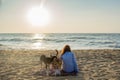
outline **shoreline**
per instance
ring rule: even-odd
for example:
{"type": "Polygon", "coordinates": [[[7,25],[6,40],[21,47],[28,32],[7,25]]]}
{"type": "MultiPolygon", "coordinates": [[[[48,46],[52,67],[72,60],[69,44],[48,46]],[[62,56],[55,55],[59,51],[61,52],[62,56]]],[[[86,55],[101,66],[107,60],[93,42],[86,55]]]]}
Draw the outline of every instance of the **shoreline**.
{"type": "MultiPolygon", "coordinates": [[[[14,50],[18,50],[22,51],[20,50],[26,51],[30,51],[28,50],[33,51],[37,51],[35,50],[40,51],[55,51],[56,50],[61,51],[62,47],[61,49],[30,49],[18,48],[17,49],[11,48],[8,48],[4,49],[0,49],[0,51],[7,51],[14,50]]],[[[84,49],[71,49],[71,51],[75,51],[88,50],[86,51],[93,50],[93,51],[96,50],[120,50],[120,48],[96,48],[88,49],[90,48],[86,49],[88,48],[84,49]]]]}

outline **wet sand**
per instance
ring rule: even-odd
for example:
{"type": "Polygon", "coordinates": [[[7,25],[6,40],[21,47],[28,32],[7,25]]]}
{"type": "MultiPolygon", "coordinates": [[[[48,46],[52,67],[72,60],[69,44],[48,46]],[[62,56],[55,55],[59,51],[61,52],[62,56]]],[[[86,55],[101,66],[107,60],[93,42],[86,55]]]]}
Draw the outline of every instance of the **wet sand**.
{"type": "Polygon", "coordinates": [[[39,59],[41,54],[46,54],[48,57],[51,54],[55,55],[55,51],[51,50],[0,50],[0,80],[120,80],[120,51],[119,49],[115,50],[111,49],[97,49],[95,50],[73,50],[76,56],[78,65],[80,71],[78,75],[79,76],[45,76],[41,75],[41,70],[42,72],[43,68],[41,69],[40,61],[39,59]]]}

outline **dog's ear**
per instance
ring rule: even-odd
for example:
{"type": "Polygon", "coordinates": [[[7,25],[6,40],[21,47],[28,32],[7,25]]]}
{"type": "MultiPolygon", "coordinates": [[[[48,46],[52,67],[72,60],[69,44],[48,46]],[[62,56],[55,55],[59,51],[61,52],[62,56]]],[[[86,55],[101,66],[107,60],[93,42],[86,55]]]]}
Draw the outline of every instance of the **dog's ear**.
{"type": "Polygon", "coordinates": [[[50,54],[50,57],[52,57],[52,54],[50,54]]]}

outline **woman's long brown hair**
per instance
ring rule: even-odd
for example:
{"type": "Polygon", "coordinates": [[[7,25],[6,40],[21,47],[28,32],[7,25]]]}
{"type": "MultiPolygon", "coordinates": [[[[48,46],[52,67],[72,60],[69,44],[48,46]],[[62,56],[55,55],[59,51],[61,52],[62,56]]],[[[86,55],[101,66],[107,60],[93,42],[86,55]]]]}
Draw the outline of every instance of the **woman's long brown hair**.
{"type": "Polygon", "coordinates": [[[65,45],[63,49],[62,50],[61,55],[64,55],[65,52],[71,52],[71,49],[69,45],[65,45]]]}

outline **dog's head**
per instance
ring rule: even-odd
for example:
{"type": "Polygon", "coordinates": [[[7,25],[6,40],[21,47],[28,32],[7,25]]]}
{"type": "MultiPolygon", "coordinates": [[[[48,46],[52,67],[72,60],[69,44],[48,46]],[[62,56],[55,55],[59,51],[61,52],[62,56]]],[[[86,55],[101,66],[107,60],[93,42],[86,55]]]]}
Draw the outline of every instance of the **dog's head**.
{"type": "Polygon", "coordinates": [[[41,62],[42,61],[47,57],[45,55],[41,55],[40,58],[41,62]]]}

